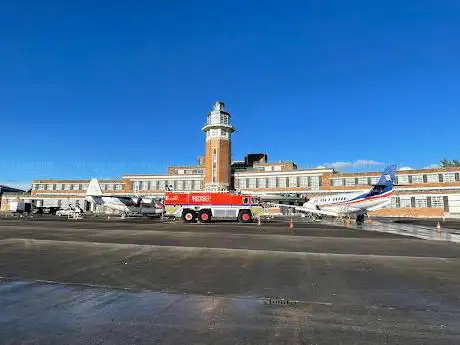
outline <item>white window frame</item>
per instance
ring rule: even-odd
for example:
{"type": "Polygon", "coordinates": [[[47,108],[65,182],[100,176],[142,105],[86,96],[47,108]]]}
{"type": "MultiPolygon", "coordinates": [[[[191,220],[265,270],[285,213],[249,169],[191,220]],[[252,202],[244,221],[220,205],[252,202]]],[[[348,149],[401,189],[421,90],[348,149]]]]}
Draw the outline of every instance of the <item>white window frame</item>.
{"type": "Polygon", "coordinates": [[[453,172],[447,172],[449,173],[445,173],[441,176],[443,176],[443,182],[447,182],[447,183],[451,182],[455,182],[455,173],[453,172]]]}
{"type": "Polygon", "coordinates": [[[308,188],[308,184],[309,176],[303,175],[301,176],[299,176],[299,183],[298,187],[304,188],[308,188]]]}
{"type": "Polygon", "coordinates": [[[409,176],[407,175],[397,175],[397,183],[400,184],[409,184],[409,176]]]}
{"type": "Polygon", "coordinates": [[[374,185],[378,183],[380,177],[378,176],[371,176],[370,179],[371,185],[374,185]]]}
{"type": "Polygon", "coordinates": [[[423,175],[419,174],[415,175],[412,175],[412,184],[422,184],[423,182],[423,175]]]}
{"type": "Polygon", "coordinates": [[[435,208],[439,207],[440,208],[444,208],[444,200],[443,196],[432,196],[431,199],[431,207],[435,208]]]}
{"type": "Polygon", "coordinates": [[[343,179],[341,178],[333,178],[332,181],[332,186],[343,186],[343,179]]]}
{"type": "Polygon", "coordinates": [[[310,182],[311,186],[310,186],[312,190],[318,190],[320,185],[320,180],[319,176],[310,176],[310,182]]]}
{"type": "Polygon", "coordinates": [[[358,185],[368,185],[368,178],[366,177],[358,177],[358,185]]]}
{"type": "Polygon", "coordinates": [[[415,199],[415,208],[426,208],[427,206],[427,197],[425,196],[416,196],[415,199]]]}
{"type": "Polygon", "coordinates": [[[427,177],[427,183],[439,183],[439,174],[428,174],[426,175],[427,177]]]}
{"type": "Polygon", "coordinates": [[[409,197],[401,197],[400,200],[400,208],[411,208],[411,198],[409,197]]]}
{"type": "Polygon", "coordinates": [[[390,202],[391,208],[397,208],[396,199],[396,197],[392,197],[390,202]]]}
{"type": "Polygon", "coordinates": [[[355,178],[345,178],[345,186],[354,186],[356,185],[355,178]]]}
{"type": "Polygon", "coordinates": [[[184,180],[176,180],[176,190],[181,191],[185,190],[184,189],[184,180]]]}
{"type": "Polygon", "coordinates": [[[286,188],[287,186],[286,177],[278,177],[278,187],[281,188],[286,188]]]}
{"type": "Polygon", "coordinates": [[[276,177],[269,177],[267,183],[267,188],[276,188],[276,177]]]}

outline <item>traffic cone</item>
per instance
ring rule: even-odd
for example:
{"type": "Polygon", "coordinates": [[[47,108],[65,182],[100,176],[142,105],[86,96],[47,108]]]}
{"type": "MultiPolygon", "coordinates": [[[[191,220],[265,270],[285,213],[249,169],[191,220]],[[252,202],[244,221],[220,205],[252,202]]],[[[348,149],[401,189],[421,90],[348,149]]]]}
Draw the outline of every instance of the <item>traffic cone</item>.
{"type": "Polygon", "coordinates": [[[258,221],[257,225],[260,226],[261,224],[261,217],[258,217],[258,221]]]}
{"type": "Polygon", "coordinates": [[[368,224],[372,224],[373,222],[372,218],[370,217],[372,216],[368,216],[368,224]]]}
{"type": "Polygon", "coordinates": [[[436,228],[438,232],[441,232],[441,226],[439,220],[437,223],[437,227],[436,228]]]}
{"type": "Polygon", "coordinates": [[[294,225],[292,217],[289,224],[289,228],[291,229],[294,228],[294,225]]]}

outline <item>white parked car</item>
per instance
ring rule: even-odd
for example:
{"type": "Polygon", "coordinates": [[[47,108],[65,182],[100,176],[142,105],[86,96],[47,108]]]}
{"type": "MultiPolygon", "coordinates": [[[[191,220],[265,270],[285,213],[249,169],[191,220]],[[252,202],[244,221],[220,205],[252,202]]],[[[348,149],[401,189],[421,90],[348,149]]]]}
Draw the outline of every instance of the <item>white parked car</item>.
{"type": "Polygon", "coordinates": [[[57,216],[73,216],[76,214],[81,214],[83,213],[82,209],[78,207],[74,208],[72,207],[68,207],[70,208],[62,209],[58,210],[56,213],[57,216]]]}

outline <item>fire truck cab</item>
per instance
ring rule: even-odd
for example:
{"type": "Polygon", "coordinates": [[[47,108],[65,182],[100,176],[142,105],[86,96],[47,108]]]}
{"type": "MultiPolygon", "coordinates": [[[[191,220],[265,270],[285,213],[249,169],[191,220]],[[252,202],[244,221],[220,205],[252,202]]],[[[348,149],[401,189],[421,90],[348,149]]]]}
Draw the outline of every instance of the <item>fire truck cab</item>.
{"type": "Polygon", "coordinates": [[[185,193],[166,192],[164,204],[165,204],[165,216],[171,216],[176,218],[180,218],[185,222],[189,223],[197,220],[204,223],[211,222],[212,219],[233,219],[243,223],[249,223],[262,214],[263,210],[259,198],[254,196],[229,193],[198,192],[198,193],[185,193]]]}

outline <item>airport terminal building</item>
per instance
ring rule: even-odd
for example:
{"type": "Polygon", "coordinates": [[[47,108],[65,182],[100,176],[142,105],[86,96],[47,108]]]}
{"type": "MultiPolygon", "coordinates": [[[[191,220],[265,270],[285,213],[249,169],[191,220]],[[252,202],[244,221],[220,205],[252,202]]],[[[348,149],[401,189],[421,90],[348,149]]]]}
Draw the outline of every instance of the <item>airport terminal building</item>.
{"type": "MultiPolygon", "coordinates": [[[[170,166],[165,174],[127,174],[116,180],[99,180],[104,193],[111,195],[124,195],[143,196],[149,198],[161,198],[166,190],[181,191],[224,191],[233,190],[237,192],[257,194],[266,199],[289,204],[316,195],[368,190],[372,184],[376,183],[381,173],[377,171],[356,173],[338,173],[329,168],[301,169],[292,161],[269,162],[267,154],[249,154],[241,161],[231,161],[231,136],[234,131],[230,113],[226,111],[223,102],[216,102],[208,114],[206,124],[202,129],[205,134],[205,156],[199,158],[197,164],[192,166],[170,166]]],[[[460,214],[460,167],[409,170],[397,171],[395,193],[388,207],[374,212],[375,215],[392,216],[429,216],[436,217],[460,214]]],[[[89,180],[40,179],[33,181],[31,196],[37,206],[63,206],[77,203],[86,210],[93,211],[94,206],[85,201],[85,195],[89,180]]]]}

